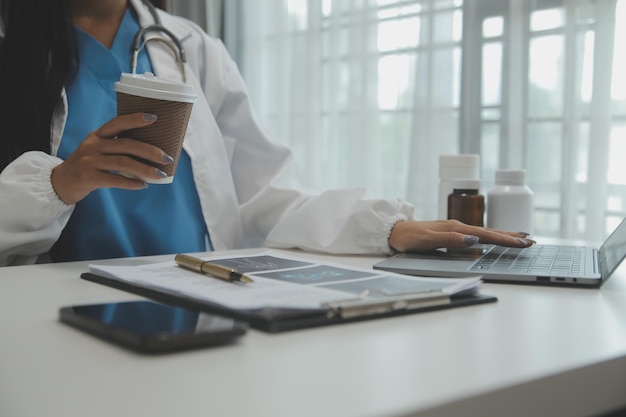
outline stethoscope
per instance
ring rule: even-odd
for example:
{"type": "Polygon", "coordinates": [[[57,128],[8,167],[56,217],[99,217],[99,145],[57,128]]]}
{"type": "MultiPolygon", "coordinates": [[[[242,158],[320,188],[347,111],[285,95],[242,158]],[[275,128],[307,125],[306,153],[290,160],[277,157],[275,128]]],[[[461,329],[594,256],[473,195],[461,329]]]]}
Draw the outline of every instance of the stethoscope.
{"type": "Polygon", "coordinates": [[[144,4],[148,9],[154,20],[154,24],[140,28],[135,35],[132,46],[131,71],[132,75],[136,73],[138,57],[139,53],[146,43],[153,40],[161,41],[169,47],[174,53],[178,57],[178,61],[181,65],[181,69],[183,80],[186,83],[186,76],[185,65],[187,61],[184,48],[180,40],[169,30],[162,26],[160,18],[155,7],[151,4],[149,0],[142,0],[144,4]],[[165,34],[169,37],[176,47],[176,50],[171,43],[159,38],[150,38],[142,40],[147,32],[159,32],[165,34]]]}

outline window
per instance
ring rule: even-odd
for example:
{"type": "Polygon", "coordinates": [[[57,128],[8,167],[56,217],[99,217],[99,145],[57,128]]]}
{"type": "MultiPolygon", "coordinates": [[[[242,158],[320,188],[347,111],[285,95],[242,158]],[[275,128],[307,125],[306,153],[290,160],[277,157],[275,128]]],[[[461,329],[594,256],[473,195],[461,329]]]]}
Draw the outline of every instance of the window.
{"type": "Polygon", "coordinates": [[[438,155],[463,152],[480,154],[484,192],[493,184],[494,171],[499,168],[527,169],[529,185],[536,195],[535,235],[602,240],[626,213],[626,168],[621,160],[626,150],[626,59],[616,50],[617,40],[625,38],[626,0],[353,0],[239,0],[240,32],[237,57],[260,118],[276,139],[287,143],[294,150],[296,175],[305,186],[315,191],[339,187],[363,186],[380,197],[402,197],[416,204],[416,216],[426,219],[437,217],[438,155]]]}

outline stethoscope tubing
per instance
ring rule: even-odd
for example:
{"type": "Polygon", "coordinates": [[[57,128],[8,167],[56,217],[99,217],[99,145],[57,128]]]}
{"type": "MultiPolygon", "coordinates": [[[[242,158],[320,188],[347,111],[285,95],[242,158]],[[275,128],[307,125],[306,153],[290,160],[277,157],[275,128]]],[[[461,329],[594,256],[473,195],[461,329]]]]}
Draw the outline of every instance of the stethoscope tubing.
{"type": "Polygon", "coordinates": [[[135,35],[133,41],[131,51],[131,73],[135,75],[137,67],[138,54],[148,41],[157,40],[163,42],[172,49],[181,65],[183,80],[186,83],[186,76],[185,65],[187,61],[186,57],[186,53],[181,41],[170,31],[167,28],[163,27],[155,7],[151,4],[149,0],[143,0],[143,2],[149,10],[154,20],[154,24],[140,28],[135,35]],[[148,32],[158,32],[167,36],[175,46],[161,38],[153,38],[142,40],[148,32]]]}

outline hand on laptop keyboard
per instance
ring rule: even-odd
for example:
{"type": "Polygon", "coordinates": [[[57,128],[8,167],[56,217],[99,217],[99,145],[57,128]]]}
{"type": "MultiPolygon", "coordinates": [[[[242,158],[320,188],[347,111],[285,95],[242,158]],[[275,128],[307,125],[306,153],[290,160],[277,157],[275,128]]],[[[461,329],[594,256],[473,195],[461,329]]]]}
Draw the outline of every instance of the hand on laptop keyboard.
{"type": "Polygon", "coordinates": [[[390,247],[399,252],[406,252],[432,250],[442,248],[467,248],[479,243],[521,248],[525,248],[533,245],[535,241],[528,239],[528,234],[524,232],[512,232],[467,225],[455,220],[421,221],[398,221],[394,226],[388,239],[390,247]]]}

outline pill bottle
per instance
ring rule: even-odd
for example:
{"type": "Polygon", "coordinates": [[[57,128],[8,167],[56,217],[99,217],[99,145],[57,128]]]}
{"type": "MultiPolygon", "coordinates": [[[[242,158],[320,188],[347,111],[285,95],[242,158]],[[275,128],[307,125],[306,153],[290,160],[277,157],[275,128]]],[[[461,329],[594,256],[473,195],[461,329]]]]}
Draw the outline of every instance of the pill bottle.
{"type": "Polygon", "coordinates": [[[464,179],[466,180],[456,180],[454,186],[453,192],[448,197],[448,211],[447,218],[458,220],[466,224],[484,227],[485,200],[484,196],[480,194],[479,190],[480,184],[479,180],[464,179]]]}
{"type": "Polygon", "coordinates": [[[533,193],[526,184],[526,172],[523,170],[497,170],[495,173],[495,185],[487,192],[487,209],[486,214],[488,227],[511,231],[532,233],[533,225],[532,219],[533,215],[533,193]]]}
{"type": "Polygon", "coordinates": [[[479,155],[471,154],[462,154],[460,155],[441,155],[439,158],[439,168],[438,219],[446,219],[448,212],[448,196],[453,192],[455,180],[472,179],[476,180],[480,179],[479,155]]]}

